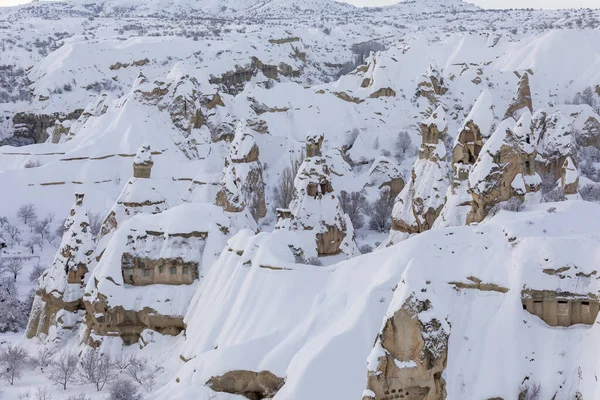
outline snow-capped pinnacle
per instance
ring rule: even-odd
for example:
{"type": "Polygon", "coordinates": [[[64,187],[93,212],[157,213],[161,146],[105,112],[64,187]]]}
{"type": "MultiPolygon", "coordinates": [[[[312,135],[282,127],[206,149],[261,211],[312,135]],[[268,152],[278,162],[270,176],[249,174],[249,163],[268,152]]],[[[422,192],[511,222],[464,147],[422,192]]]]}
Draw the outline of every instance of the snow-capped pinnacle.
{"type": "Polygon", "coordinates": [[[514,119],[519,119],[524,109],[528,109],[532,114],[533,110],[531,92],[529,81],[529,74],[525,71],[520,77],[516,91],[510,104],[509,105],[504,117],[505,119],[511,117],[514,119]]]}
{"type": "MultiPolygon", "coordinates": [[[[84,285],[93,259],[94,243],[86,210],[83,206],[84,195],[78,193],[69,215],[64,225],[65,230],[61,243],[51,266],[39,279],[39,283],[26,334],[29,339],[39,335],[49,335],[51,326],[70,328],[82,318],[79,311],[84,309],[82,302],[84,285]]],[[[53,335],[60,335],[56,329],[51,331],[53,335]]]]}
{"type": "Polygon", "coordinates": [[[541,179],[535,171],[535,148],[531,143],[531,115],[528,110],[524,110],[519,122],[510,117],[501,122],[496,130],[483,147],[478,158],[469,175],[469,190],[473,198],[472,207],[467,218],[467,223],[480,222],[484,219],[491,207],[499,203],[507,201],[515,197],[522,200],[532,197],[525,195],[537,193],[541,186],[541,179]]]}

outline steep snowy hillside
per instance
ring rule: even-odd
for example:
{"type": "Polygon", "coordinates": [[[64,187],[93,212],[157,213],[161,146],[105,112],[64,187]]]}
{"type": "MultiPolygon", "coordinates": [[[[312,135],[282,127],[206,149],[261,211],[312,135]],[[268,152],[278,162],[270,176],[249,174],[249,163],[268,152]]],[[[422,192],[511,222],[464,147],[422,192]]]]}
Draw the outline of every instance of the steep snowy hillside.
{"type": "Polygon", "coordinates": [[[522,10],[484,11],[461,1],[416,0],[378,8],[358,8],[327,0],[198,1],[99,1],[77,0],[0,9],[0,187],[4,188],[0,212],[0,372],[5,396],[14,399],[46,390],[55,398],[82,400],[106,398],[106,390],[126,392],[125,398],[168,399],[343,399],[384,400],[495,399],[596,398],[595,323],[599,308],[595,261],[600,255],[600,12],[592,10],[542,11],[522,10]],[[108,366],[101,383],[84,369],[96,363],[108,366]],[[61,364],[73,376],[56,379],[61,364]],[[93,393],[81,398],[69,398],[82,391],[93,393]]]}

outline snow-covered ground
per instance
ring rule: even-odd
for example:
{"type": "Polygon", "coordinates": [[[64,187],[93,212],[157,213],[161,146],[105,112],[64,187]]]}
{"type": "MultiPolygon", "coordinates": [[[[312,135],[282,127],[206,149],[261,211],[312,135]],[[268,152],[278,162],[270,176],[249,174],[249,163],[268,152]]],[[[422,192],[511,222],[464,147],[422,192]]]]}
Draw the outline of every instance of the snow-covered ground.
{"type": "MultiPolygon", "coordinates": [[[[161,369],[146,399],[235,400],[240,396],[210,390],[208,379],[235,370],[268,371],[286,380],[274,399],[360,399],[380,354],[373,346],[383,325],[412,295],[429,300],[450,334],[445,372],[447,398],[517,398],[523,379],[540,384],[543,398],[597,398],[595,327],[552,328],[521,308],[521,291],[526,288],[598,295],[594,262],[600,256],[600,208],[589,200],[600,201],[600,10],[483,10],[458,0],[407,1],[387,7],[359,8],[327,0],[294,1],[85,1],[43,2],[0,10],[0,216],[21,233],[17,241],[4,226],[0,231],[7,245],[1,257],[23,257],[23,268],[15,280],[21,302],[31,301],[30,290],[45,291],[49,275],[63,280],[62,259],[54,257],[62,239],[56,231],[67,217],[76,193],[85,193],[84,209],[100,229],[79,296],[89,305],[181,318],[186,329],[174,337],[145,328],[138,344],[126,346],[117,334],[99,335],[90,327],[104,322],[102,312],[79,309],[76,327],[57,319],[48,334],[25,340],[23,332],[0,334],[0,343],[21,343],[33,355],[44,347],[59,353],[87,351],[92,341],[107,353],[138,355],[161,369]],[[539,198],[554,201],[548,194],[570,185],[580,190],[567,201],[530,205],[520,212],[501,211],[478,224],[464,226],[471,199],[468,186],[483,186],[491,173],[506,166],[493,157],[514,134],[535,158],[538,171],[512,189],[523,192],[533,179],[545,178],[539,198]],[[198,280],[189,285],[128,285],[121,269],[125,254],[153,260],[177,259],[198,264],[198,280]],[[445,208],[431,231],[413,235],[402,233],[400,243],[388,248],[393,200],[385,203],[386,187],[405,186],[399,198],[411,199],[399,214],[410,223],[417,207],[445,208]],[[487,157],[477,162],[471,179],[457,185],[452,150],[470,119],[478,123],[487,157]],[[332,228],[350,232],[339,254],[318,256],[314,233],[332,228]],[[16,215],[23,204],[33,204],[39,219],[55,214],[42,245],[27,245],[38,238],[34,223],[24,224],[16,215]],[[531,107],[519,121],[504,117],[526,72],[531,107]],[[423,127],[434,123],[446,136],[436,144],[434,162],[419,156],[423,127]],[[152,178],[132,177],[137,150],[151,146],[152,178]],[[449,282],[468,283],[473,276],[506,292],[458,289],[449,282]],[[343,203],[348,219],[339,213],[342,191],[361,194],[356,215],[343,203]],[[306,137],[324,137],[320,155],[307,155],[306,137]],[[37,264],[55,269],[38,283],[27,278],[37,264]],[[263,196],[265,216],[256,221],[255,196],[263,196]],[[564,280],[540,271],[572,267],[564,280]],[[357,247],[371,254],[353,257],[352,231],[357,247]],[[295,166],[310,180],[294,179],[295,166]],[[292,197],[282,199],[286,183],[292,197]],[[315,189],[314,198],[298,198],[315,189]],[[286,212],[298,219],[287,224],[286,212]],[[376,212],[386,213],[379,225],[376,212]]],[[[67,392],[51,385],[40,368],[30,369],[13,385],[0,386],[8,400],[46,386],[58,400],[83,391],[94,400],[105,397],[88,385],[72,385],[67,392]]],[[[411,369],[414,360],[396,360],[401,369],[411,369]]]]}

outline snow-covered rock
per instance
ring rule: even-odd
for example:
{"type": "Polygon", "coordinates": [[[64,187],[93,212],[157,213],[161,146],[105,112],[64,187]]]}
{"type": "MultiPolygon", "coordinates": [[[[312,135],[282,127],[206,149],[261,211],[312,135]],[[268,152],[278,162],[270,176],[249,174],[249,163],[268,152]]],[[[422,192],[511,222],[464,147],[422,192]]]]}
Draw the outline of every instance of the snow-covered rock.
{"type": "Polygon", "coordinates": [[[89,223],[87,212],[83,205],[84,194],[76,194],[76,200],[64,225],[65,231],[59,248],[52,264],[40,277],[27,328],[26,334],[28,338],[38,337],[47,338],[50,342],[60,339],[65,333],[74,328],[75,324],[81,321],[84,315],[83,298],[85,285],[89,277],[89,269],[92,265],[94,246],[94,242],[89,223]]]}
{"type": "Polygon", "coordinates": [[[419,156],[413,167],[411,180],[397,197],[392,213],[392,231],[390,235],[389,243],[395,243],[403,238],[407,234],[414,234],[423,232],[431,228],[441,212],[445,199],[445,195],[449,185],[449,180],[446,159],[445,139],[448,129],[447,125],[446,114],[440,105],[431,115],[428,119],[421,123],[422,141],[419,151],[419,156]]]}

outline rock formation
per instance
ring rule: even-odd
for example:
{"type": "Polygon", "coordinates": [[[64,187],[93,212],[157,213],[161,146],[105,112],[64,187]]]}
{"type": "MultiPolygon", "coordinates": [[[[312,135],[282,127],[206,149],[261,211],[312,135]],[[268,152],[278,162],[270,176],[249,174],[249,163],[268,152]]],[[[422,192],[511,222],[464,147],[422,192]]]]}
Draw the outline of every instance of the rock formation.
{"type": "Polygon", "coordinates": [[[280,211],[279,227],[287,227],[293,230],[311,231],[315,233],[317,253],[321,256],[337,254],[343,252],[348,255],[356,254],[356,246],[354,241],[352,224],[342,211],[339,201],[332,186],[329,167],[326,159],[322,154],[324,135],[317,133],[308,133],[306,140],[306,157],[299,168],[294,182],[295,190],[294,199],[290,205],[290,212],[280,211]]]}
{"type": "Polygon", "coordinates": [[[97,117],[104,114],[107,110],[112,97],[106,93],[101,93],[94,101],[87,105],[77,120],[71,123],[70,126],[66,126],[64,123],[56,122],[52,138],[52,143],[58,143],[64,140],[70,140],[75,137],[85,124],[90,118],[97,117]]]}
{"type": "Polygon", "coordinates": [[[430,105],[435,106],[439,101],[439,97],[444,95],[448,90],[444,83],[444,80],[434,61],[432,61],[417,88],[417,95],[425,98],[429,101],[430,105]]]}
{"type": "Polygon", "coordinates": [[[560,185],[564,197],[570,200],[577,200],[582,199],[578,192],[579,180],[579,173],[577,168],[572,158],[567,156],[562,166],[561,172],[560,185]]]}
{"type": "Polygon", "coordinates": [[[531,114],[533,111],[532,100],[530,87],[529,82],[529,76],[527,72],[521,74],[517,89],[511,101],[505,114],[504,119],[511,118],[518,120],[526,108],[531,114]]]}
{"type": "Polygon", "coordinates": [[[220,207],[206,203],[187,203],[156,214],[139,214],[120,224],[118,229],[111,235],[104,254],[95,267],[93,277],[88,282],[84,299],[88,344],[98,346],[102,336],[120,337],[125,344],[143,343],[145,329],[165,335],[179,335],[185,328],[183,318],[200,278],[203,265],[210,266],[218,257],[230,235],[234,234],[238,228],[220,207]]]}
{"type": "Polygon", "coordinates": [[[383,156],[381,156],[375,160],[368,173],[368,179],[365,188],[376,188],[380,190],[386,187],[389,188],[390,194],[389,194],[392,198],[396,198],[399,193],[401,192],[405,185],[404,180],[397,164],[388,158],[383,156]]]}
{"type": "Polygon", "coordinates": [[[368,376],[367,389],[363,395],[363,400],[393,400],[397,399],[422,400],[446,400],[446,384],[442,376],[443,372],[446,367],[448,351],[449,327],[448,323],[435,317],[429,299],[421,299],[411,296],[385,322],[368,360],[368,376]]]}
{"type": "Polygon", "coordinates": [[[61,333],[61,329],[71,329],[81,320],[84,308],[82,301],[87,272],[92,260],[92,255],[94,248],[94,243],[89,224],[87,212],[83,207],[84,194],[76,194],[76,200],[65,223],[65,232],[60,246],[52,265],[40,278],[26,333],[28,338],[50,334],[50,340],[57,339],[61,333]],[[51,327],[57,328],[51,333],[51,327]]]}
{"type": "Polygon", "coordinates": [[[255,372],[251,371],[240,370],[238,371],[230,371],[221,376],[217,376],[213,377],[207,382],[207,386],[211,387],[214,391],[235,394],[243,396],[250,400],[260,400],[274,397],[285,382],[284,378],[280,378],[268,371],[255,372]]]}
{"type": "Polygon", "coordinates": [[[485,90],[478,98],[465,120],[455,140],[452,155],[453,181],[447,192],[444,207],[434,225],[435,227],[458,226],[465,225],[467,214],[471,206],[471,197],[468,191],[468,177],[472,167],[478,157],[484,142],[491,133],[495,118],[493,100],[489,91],[485,90]]]}
{"type": "Polygon", "coordinates": [[[141,213],[154,214],[159,213],[168,208],[165,197],[159,191],[156,185],[156,181],[150,178],[153,164],[150,145],[143,145],[138,151],[134,159],[133,166],[134,176],[129,179],[114,205],[105,218],[102,224],[97,240],[98,245],[95,258],[99,259],[107,244],[111,234],[125,221],[137,214],[141,213]]]}
{"type": "Polygon", "coordinates": [[[574,158],[576,151],[576,147],[575,138],[573,134],[573,119],[559,111],[552,114],[548,114],[543,110],[538,110],[533,117],[533,130],[534,140],[537,145],[536,170],[541,176],[543,181],[555,182],[560,179],[562,167],[568,157],[574,158]]]}
{"type": "Polygon", "coordinates": [[[449,184],[446,162],[446,153],[444,141],[447,130],[446,114],[442,108],[438,107],[427,120],[421,123],[422,139],[418,158],[413,167],[411,180],[397,197],[392,213],[392,231],[390,235],[390,243],[395,243],[407,234],[414,234],[423,232],[431,228],[439,215],[444,204],[444,197],[449,184]]]}
{"type": "Polygon", "coordinates": [[[526,110],[517,124],[512,118],[504,119],[483,147],[479,156],[469,175],[469,191],[473,199],[470,212],[467,217],[467,223],[479,222],[483,220],[491,207],[499,203],[507,201],[514,197],[524,200],[527,195],[537,193],[541,187],[541,179],[535,171],[535,163],[536,151],[532,142],[531,113],[526,110]]]}
{"type": "Polygon", "coordinates": [[[247,209],[257,221],[266,215],[265,194],[265,187],[262,174],[262,166],[259,160],[259,149],[254,137],[247,125],[245,120],[240,120],[237,125],[234,138],[231,144],[229,154],[225,162],[225,166],[221,182],[221,187],[216,197],[216,204],[221,207],[227,212],[240,212],[247,209]]]}

